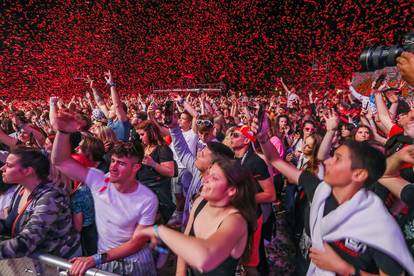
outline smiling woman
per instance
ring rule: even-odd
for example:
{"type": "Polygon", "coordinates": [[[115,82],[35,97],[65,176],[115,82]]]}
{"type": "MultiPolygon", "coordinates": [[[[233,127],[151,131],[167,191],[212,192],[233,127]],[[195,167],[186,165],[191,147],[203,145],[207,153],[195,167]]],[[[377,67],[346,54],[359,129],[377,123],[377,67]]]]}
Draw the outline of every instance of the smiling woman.
{"type": "Polygon", "coordinates": [[[256,209],[254,185],[254,181],[247,171],[242,169],[236,160],[218,159],[212,165],[208,173],[203,179],[203,186],[200,196],[195,202],[191,211],[190,218],[184,234],[178,232],[163,226],[148,227],[135,234],[139,236],[150,237],[153,241],[157,240],[163,242],[178,255],[177,270],[176,275],[234,275],[239,260],[245,261],[249,258],[252,238],[256,225],[256,209]]]}

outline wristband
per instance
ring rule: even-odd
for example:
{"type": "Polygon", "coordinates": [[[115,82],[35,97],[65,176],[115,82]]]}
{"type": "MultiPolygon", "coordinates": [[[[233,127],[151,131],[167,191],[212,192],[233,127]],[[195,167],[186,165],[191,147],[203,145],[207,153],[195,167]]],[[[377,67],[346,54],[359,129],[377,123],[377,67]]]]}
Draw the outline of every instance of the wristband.
{"type": "Polygon", "coordinates": [[[95,261],[95,265],[98,266],[106,262],[107,257],[107,253],[104,253],[100,254],[95,254],[91,256],[93,257],[95,261]]]}
{"type": "Polygon", "coordinates": [[[153,227],[154,232],[155,236],[158,240],[161,240],[159,233],[159,228],[157,224],[154,224],[153,227]]]}
{"type": "Polygon", "coordinates": [[[96,254],[92,255],[92,256],[95,262],[95,265],[98,266],[103,263],[102,262],[101,254],[96,254]]]}
{"type": "Polygon", "coordinates": [[[108,83],[109,87],[116,87],[117,86],[115,82],[112,82],[108,83]]]}
{"type": "Polygon", "coordinates": [[[177,102],[181,105],[184,105],[182,104],[186,101],[185,100],[184,98],[180,98],[182,99],[177,102]]]}

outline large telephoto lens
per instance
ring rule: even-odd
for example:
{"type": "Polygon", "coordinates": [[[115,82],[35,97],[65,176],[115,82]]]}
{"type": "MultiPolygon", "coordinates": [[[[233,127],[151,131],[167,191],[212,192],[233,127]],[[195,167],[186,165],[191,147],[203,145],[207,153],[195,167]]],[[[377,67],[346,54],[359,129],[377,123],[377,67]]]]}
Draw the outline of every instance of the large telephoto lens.
{"type": "Polygon", "coordinates": [[[367,48],[363,51],[359,58],[359,62],[362,66],[361,71],[367,71],[369,72],[381,69],[387,67],[391,67],[396,65],[396,58],[403,52],[403,48],[399,45],[394,45],[390,47],[386,46],[378,46],[367,48]]]}

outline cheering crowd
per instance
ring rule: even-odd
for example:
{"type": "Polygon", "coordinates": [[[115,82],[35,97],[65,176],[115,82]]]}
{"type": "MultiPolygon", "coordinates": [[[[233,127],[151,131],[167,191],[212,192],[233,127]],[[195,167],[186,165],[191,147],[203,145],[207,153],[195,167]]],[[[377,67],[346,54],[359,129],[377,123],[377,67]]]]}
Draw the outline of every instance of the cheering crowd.
{"type": "MultiPolygon", "coordinates": [[[[73,264],[69,275],[83,275],[87,269],[94,267],[122,275],[158,275],[168,254],[176,256],[176,275],[268,275],[277,271],[277,262],[270,262],[276,248],[278,256],[291,255],[286,260],[284,275],[414,275],[414,170],[414,99],[401,97],[399,87],[390,87],[383,77],[373,82],[371,95],[363,96],[349,82],[349,88],[339,93],[315,91],[297,91],[279,79],[278,85],[284,92],[250,96],[230,90],[226,95],[190,94],[161,94],[120,96],[114,75],[109,71],[103,74],[109,93],[98,90],[92,77],[87,76],[85,87],[90,89],[83,98],[74,96],[69,102],[52,95],[47,106],[38,101],[1,102],[0,131],[2,174],[0,203],[1,259],[22,257],[40,253],[46,253],[69,259],[73,264]],[[294,252],[276,244],[280,224],[284,227],[294,252]]],[[[404,53],[397,60],[403,81],[414,87],[414,54],[404,53]]]]}

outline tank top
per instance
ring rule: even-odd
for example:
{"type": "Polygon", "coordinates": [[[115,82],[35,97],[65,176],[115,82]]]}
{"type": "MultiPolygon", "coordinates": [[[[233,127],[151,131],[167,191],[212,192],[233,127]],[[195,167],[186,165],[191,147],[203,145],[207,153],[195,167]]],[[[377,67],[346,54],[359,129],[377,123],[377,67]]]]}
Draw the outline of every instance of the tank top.
{"type": "MultiPolygon", "coordinates": [[[[235,275],[236,269],[240,259],[236,259],[231,256],[228,257],[228,258],[224,260],[221,264],[211,271],[206,273],[202,273],[193,268],[189,268],[188,271],[188,275],[191,276],[220,276],[235,275]]],[[[194,222],[197,216],[205,206],[208,202],[206,200],[202,200],[195,210],[193,223],[190,230],[189,235],[195,237],[194,226],[194,222]]],[[[219,228],[222,222],[221,222],[217,229],[219,228]]]]}

